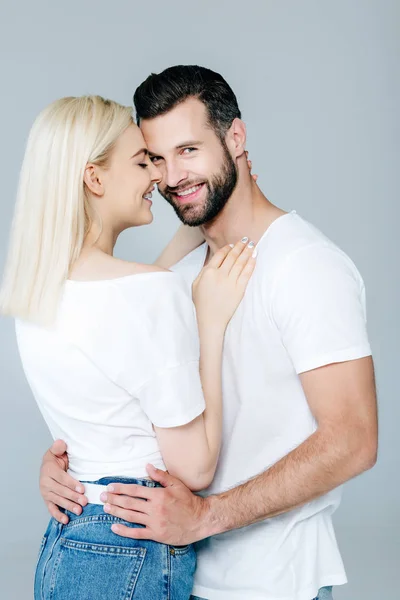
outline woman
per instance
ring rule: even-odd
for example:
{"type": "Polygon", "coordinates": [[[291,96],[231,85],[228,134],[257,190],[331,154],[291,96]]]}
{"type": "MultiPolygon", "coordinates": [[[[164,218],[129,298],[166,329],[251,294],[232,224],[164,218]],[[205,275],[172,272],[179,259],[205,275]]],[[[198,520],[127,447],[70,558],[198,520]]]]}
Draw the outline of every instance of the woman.
{"type": "Polygon", "coordinates": [[[43,111],[36,120],[29,138],[22,170],[9,254],[1,299],[2,312],[16,317],[17,338],[23,366],[34,395],[54,438],[62,438],[68,442],[70,473],[84,483],[89,503],[79,517],[70,512],[67,526],[51,520],[42,541],[35,579],[35,600],[162,599],[187,600],[190,595],[196,558],[192,547],[177,548],[119,537],[111,531],[111,525],[119,520],[105,513],[99,497],[108,483],[119,481],[149,486],[158,485],[147,478],[145,466],[149,462],[176,475],[194,491],[209,486],[216,468],[221,438],[221,356],[225,329],[240,301],[255,264],[251,243],[222,248],[202,271],[192,288],[198,324],[190,295],[179,276],[163,268],[113,258],[113,249],[119,234],[127,228],[151,223],[151,192],[160,178],[157,168],[150,162],[141,132],[132,120],[131,109],[95,96],[58,100],[43,111]],[[200,338],[200,380],[198,334],[200,338]]]}

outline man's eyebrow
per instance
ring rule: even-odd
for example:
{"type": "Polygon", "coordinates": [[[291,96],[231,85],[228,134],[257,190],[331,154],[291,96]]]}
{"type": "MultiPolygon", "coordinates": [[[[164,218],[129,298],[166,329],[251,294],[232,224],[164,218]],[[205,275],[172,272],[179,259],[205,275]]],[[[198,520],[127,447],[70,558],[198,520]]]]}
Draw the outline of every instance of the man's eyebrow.
{"type": "Polygon", "coordinates": [[[143,148],[141,149],[134,154],[131,158],[134,158],[139,155],[142,154],[148,155],[149,153],[147,148],[143,148]]]}
{"type": "Polygon", "coordinates": [[[190,140],[185,142],[184,142],[176,146],[176,149],[181,149],[187,147],[196,146],[200,146],[204,144],[204,142],[192,140],[190,140]]]}

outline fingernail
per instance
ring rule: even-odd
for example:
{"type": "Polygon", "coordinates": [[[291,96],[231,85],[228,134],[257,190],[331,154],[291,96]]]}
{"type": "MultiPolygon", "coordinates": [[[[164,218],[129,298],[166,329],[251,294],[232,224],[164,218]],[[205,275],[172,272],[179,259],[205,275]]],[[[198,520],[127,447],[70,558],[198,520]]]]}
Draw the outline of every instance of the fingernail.
{"type": "Polygon", "coordinates": [[[119,530],[118,525],[114,524],[111,527],[111,528],[114,533],[118,533],[119,530]]]}
{"type": "Polygon", "coordinates": [[[105,504],[103,508],[105,512],[110,512],[111,508],[112,507],[108,504],[105,504]]]}
{"type": "Polygon", "coordinates": [[[232,248],[234,248],[234,244],[230,244],[228,245],[232,248]]]}
{"type": "Polygon", "coordinates": [[[84,488],[81,486],[76,486],[75,491],[79,493],[84,493],[84,488]]]}
{"type": "Polygon", "coordinates": [[[103,492],[100,496],[100,499],[104,502],[108,501],[107,500],[107,494],[103,492]]]}
{"type": "Polygon", "coordinates": [[[113,485],[109,485],[108,484],[107,489],[110,492],[114,492],[115,490],[114,486],[113,485]]]}
{"type": "Polygon", "coordinates": [[[243,237],[241,241],[243,243],[247,243],[248,241],[248,237],[243,237]]]}
{"type": "Polygon", "coordinates": [[[256,258],[258,254],[258,250],[256,248],[252,254],[252,257],[255,258],[256,258]]]}
{"type": "Polygon", "coordinates": [[[73,511],[76,515],[80,515],[81,511],[79,508],[74,508],[73,511]]]}
{"type": "Polygon", "coordinates": [[[66,517],[62,518],[62,522],[63,524],[67,524],[68,523],[68,519],[69,518],[66,517]]]}
{"type": "Polygon", "coordinates": [[[248,248],[254,248],[255,244],[252,240],[248,245],[248,248]]]}

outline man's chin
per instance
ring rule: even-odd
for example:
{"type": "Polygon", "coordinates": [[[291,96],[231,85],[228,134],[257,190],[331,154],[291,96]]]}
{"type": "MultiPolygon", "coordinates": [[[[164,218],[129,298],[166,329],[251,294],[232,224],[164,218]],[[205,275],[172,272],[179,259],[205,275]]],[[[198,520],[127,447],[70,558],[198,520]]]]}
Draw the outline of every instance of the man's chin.
{"type": "Polygon", "coordinates": [[[185,206],[185,207],[173,205],[176,213],[179,219],[186,225],[195,227],[204,224],[204,211],[201,210],[200,207],[190,206],[185,206]]]}
{"type": "Polygon", "coordinates": [[[192,227],[197,227],[202,225],[205,223],[204,219],[197,216],[191,215],[183,215],[179,213],[177,213],[178,216],[181,222],[185,225],[192,227]]]}

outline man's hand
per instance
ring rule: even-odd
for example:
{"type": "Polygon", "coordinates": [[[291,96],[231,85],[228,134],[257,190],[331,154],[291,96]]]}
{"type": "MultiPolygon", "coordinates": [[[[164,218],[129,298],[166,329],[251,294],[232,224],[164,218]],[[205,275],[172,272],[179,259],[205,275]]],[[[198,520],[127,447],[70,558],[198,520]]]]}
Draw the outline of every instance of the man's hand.
{"type": "Polygon", "coordinates": [[[164,488],[150,488],[145,486],[130,484],[112,484],[108,487],[113,493],[102,494],[102,499],[107,502],[104,508],[105,512],[132,523],[143,524],[145,528],[132,528],[119,524],[112,525],[112,530],[120,536],[138,539],[149,539],[159,542],[179,546],[187,545],[206,537],[205,526],[207,511],[207,500],[194,494],[180,481],[167,473],[148,464],[147,469],[151,478],[161,484],[164,488]]]}
{"type": "Polygon", "coordinates": [[[80,482],[74,479],[66,472],[68,468],[68,462],[67,447],[64,441],[60,440],[56,440],[48,451],[44,454],[40,471],[40,478],[39,482],[41,494],[51,515],[60,523],[67,524],[69,519],[65,514],[60,511],[58,507],[64,508],[79,515],[82,511],[82,506],[87,505],[87,498],[83,495],[84,487],[80,482]]]}

